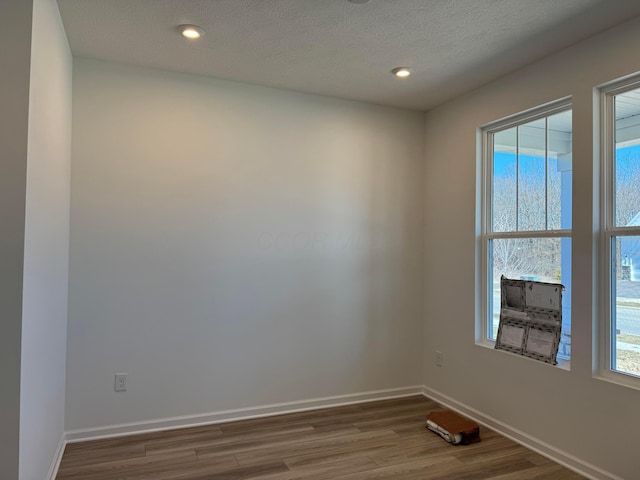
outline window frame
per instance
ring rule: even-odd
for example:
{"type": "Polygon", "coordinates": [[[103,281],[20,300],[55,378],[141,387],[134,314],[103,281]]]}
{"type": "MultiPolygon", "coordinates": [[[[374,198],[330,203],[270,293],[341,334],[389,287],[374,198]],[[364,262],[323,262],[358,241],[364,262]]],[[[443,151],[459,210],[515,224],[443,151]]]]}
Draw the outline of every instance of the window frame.
{"type": "MultiPolygon", "coordinates": [[[[572,110],[573,106],[572,97],[569,96],[484,125],[478,128],[479,142],[481,155],[480,192],[480,222],[478,235],[480,252],[479,311],[476,322],[476,344],[492,348],[496,345],[494,340],[489,339],[489,327],[493,314],[490,310],[489,294],[493,295],[492,290],[493,282],[490,278],[490,259],[489,246],[491,240],[507,238],[573,238],[573,224],[571,229],[559,229],[507,232],[493,232],[493,224],[492,211],[494,137],[496,133],[565,111],[572,110]]],[[[568,367],[570,360],[558,359],[558,365],[562,367],[568,367]]]]}
{"type": "Polygon", "coordinates": [[[599,124],[600,160],[599,164],[600,178],[599,192],[600,196],[599,209],[600,221],[599,236],[599,256],[600,280],[597,284],[599,292],[599,319],[595,333],[597,337],[597,365],[594,371],[596,377],[636,389],[640,389],[640,376],[620,371],[613,370],[614,341],[613,324],[616,303],[613,297],[613,277],[612,272],[615,264],[612,258],[614,237],[640,236],[640,227],[616,226],[615,197],[615,158],[616,154],[615,129],[615,96],[628,91],[640,88],[640,74],[631,76],[609,82],[596,88],[599,98],[599,124]]]}

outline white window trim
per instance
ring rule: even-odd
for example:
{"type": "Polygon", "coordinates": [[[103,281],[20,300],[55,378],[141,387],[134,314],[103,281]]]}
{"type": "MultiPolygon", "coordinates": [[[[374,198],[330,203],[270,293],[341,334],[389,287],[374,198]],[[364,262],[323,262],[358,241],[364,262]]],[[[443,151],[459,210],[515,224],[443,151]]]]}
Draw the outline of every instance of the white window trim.
{"type": "Polygon", "coordinates": [[[596,330],[597,362],[593,377],[640,390],[640,378],[634,375],[612,370],[613,341],[612,332],[613,311],[616,302],[612,297],[612,265],[611,261],[612,247],[612,238],[618,236],[640,236],[640,227],[615,227],[615,191],[613,183],[614,179],[615,135],[614,96],[640,87],[640,77],[636,75],[599,86],[596,90],[599,94],[600,162],[600,213],[599,258],[600,279],[598,283],[599,317],[596,330]]]}
{"type": "MultiPolygon", "coordinates": [[[[483,125],[478,128],[479,148],[479,162],[481,166],[479,191],[480,197],[479,202],[480,208],[477,241],[477,248],[480,260],[479,271],[476,277],[476,293],[478,300],[476,314],[476,344],[493,349],[496,341],[489,339],[488,333],[489,319],[492,314],[489,310],[489,300],[488,293],[492,282],[489,278],[489,240],[496,238],[540,238],[557,237],[572,238],[572,229],[533,231],[503,232],[492,232],[491,225],[491,203],[493,155],[493,138],[496,133],[516,126],[572,109],[572,97],[567,97],[548,103],[512,116],[483,125]]],[[[558,359],[558,366],[566,370],[570,369],[570,360],[558,359]]]]}

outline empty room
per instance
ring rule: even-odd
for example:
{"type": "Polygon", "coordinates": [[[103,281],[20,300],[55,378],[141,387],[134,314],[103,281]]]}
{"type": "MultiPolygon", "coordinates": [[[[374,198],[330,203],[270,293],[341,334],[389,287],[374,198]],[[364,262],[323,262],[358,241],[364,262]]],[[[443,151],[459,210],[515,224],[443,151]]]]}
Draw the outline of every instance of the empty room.
{"type": "Polygon", "coordinates": [[[0,480],[249,479],[264,480],[341,479],[639,480],[637,433],[640,423],[640,2],[627,0],[1,0],[0,5],[0,303],[0,480]],[[448,415],[475,428],[473,437],[435,421],[448,415]]]}

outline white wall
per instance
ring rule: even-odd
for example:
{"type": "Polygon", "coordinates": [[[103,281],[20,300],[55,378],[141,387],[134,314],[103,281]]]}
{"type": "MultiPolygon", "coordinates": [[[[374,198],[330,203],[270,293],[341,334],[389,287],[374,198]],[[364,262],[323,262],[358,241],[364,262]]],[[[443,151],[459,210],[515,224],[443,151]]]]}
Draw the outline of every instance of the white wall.
{"type": "Polygon", "coordinates": [[[33,32],[32,41],[26,205],[22,334],[21,404],[20,417],[20,480],[37,480],[45,478],[55,457],[64,431],[66,345],[68,287],[69,215],[71,135],[71,97],[72,59],[55,0],[34,0],[33,5],[33,32]]]}
{"type": "Polygon", "coordinates": [[[0,376],[2,383],[0,390],[0,479],[16,480],[18,476],[21,335],[22,321],[22,291],[27,153],[32,4],[23,0],[5,0],[0,5],[0,97],[0,224],[2,228],[0,236],[0,376]]]}
{"type": "Polygon", "coordinates": [[[78,58],[74,66],[70,288],[67,387],[67,429],[75,429],[414,385],[420,382],[422,346],[422,251],[424,115],[419,113],[78,58]],[[113,392],[113,373],[129,373],[128,392],[113,392]]]}
{"type": "Polygon", "coordinates": [[[594,305],[594,225],[593,190],[598,159],[593,154],[593,86],[640,70],[640,20],[635,20],[543,60],[429,112],[426,127],[426,230],[425,267],[424,382],[431,389],[578,457],[625,479],[640,478],[637,442],[627,436],[640,430],[640,392],[592,378],[592,323],[599,317],[594,305]],[[480,125],[568,95],[574,95],[573,140],[574,205],[572,351],[571,370],[566,370],[474,345],[476,265],[476,181],[477,177],[476,130],[480,125]],[[444,368],[434,366],[434,352],[438,349],[444,352],[444,368]]]}

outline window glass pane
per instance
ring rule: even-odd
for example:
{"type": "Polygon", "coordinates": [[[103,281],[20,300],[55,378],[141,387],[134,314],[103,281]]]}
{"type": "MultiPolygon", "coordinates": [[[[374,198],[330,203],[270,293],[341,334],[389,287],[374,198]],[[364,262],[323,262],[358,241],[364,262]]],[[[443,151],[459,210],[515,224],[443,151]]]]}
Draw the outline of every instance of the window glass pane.
{"type": "Polygon", "coordinates": [[[561,212],[562,208],[561,197],[561,188],[562,180],[561,173],[559,170],[558,159],[551,154],[547,158],[547,220],[546,229],[561,229],[561,212]]]}
{"type": "Polygon", "coordinates": [[[489,322],[488,335],[490,339],[495,339],[499,322],[500,304],[500,275],[513,279],[521,279],[557,283],[561,283],[567,288],[563,293],[563,328],[562,339],[558,355],[567,359],[570,354],[570,343],[571,333],[570,329],[571,311],[571,238],[553,238],[495,239],[490,242],[490,284],[492,289],[489,302],[491,315],[489,322]]]}
{"type": "Polygon", "coordinates": [[[571,111],[566,111],[548,117],[547,126],[548,149],[547,154],[547,229],[571,229],[572,152],[572,118],[571,111]]]}
{"type": "Polygon", "coordinates": [[[640,89],[636,89],[615,96],[615,136],[616,140],[615,151],[615,219],[617,227],[632,226],[640,226],[640,93],[640,89]]]}
{"type": "Polygon", "coordinates": [[[627,226],[640,226],[640,145],[636,146],[616,147],[615,154],[615,190],[616,194],[615,203],[615,208],[616,226],[622,227],[627,226]]]}
{"type": "Polygon", "coordinates": [[[515,127],[510,129],[496,133],[494,137],[493,168],[492,217],[492,227],[494,232],[516,231],[516,141],[517,129],[515,127]]]}
{"type": "Polygon", "coordinates": [[[615,300],[615,304],[612,308],[612,369],[624,373],[640,376],[640,236],[624,236],[614,238],[612,251],[614,268],[612,274],[612,296],[615,300]]]}
{"type": "Polygon", "coordinates": [[[541,119],[519,126],[518,129],[518,231],[546,230],[546,187],[545,156],[546,136],[545,119],[541,119]]]}

